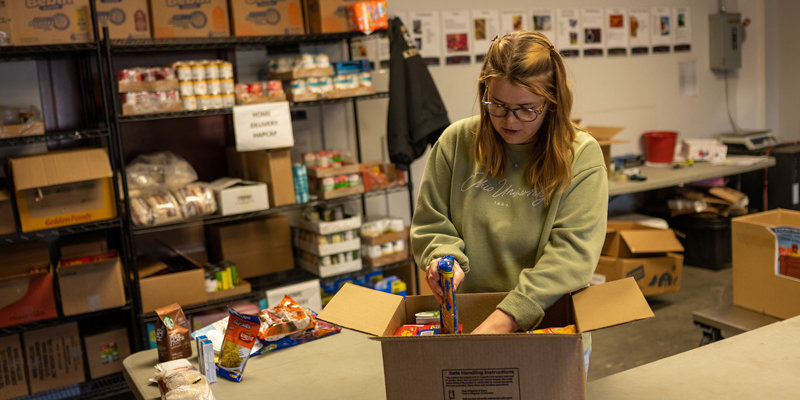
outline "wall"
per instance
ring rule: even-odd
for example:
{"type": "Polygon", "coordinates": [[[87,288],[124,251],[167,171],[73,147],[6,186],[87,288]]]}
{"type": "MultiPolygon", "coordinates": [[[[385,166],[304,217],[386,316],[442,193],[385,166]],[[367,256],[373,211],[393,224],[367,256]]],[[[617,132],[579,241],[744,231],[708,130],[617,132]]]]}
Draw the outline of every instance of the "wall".
{"type": "Polygon", "coordinates": [[[765,6],[766,22],[766,43],[765,47],[766,69],[766,102],[768,125],[774,129],[783,140],[800,140],[800,113],[796,110],[800,101],[800,76],[797,72],[797,67],[800,63],[800,45],[792,35],[793,29],[800,14],[800,2],[789,0],[767,0],[765,6]]]}

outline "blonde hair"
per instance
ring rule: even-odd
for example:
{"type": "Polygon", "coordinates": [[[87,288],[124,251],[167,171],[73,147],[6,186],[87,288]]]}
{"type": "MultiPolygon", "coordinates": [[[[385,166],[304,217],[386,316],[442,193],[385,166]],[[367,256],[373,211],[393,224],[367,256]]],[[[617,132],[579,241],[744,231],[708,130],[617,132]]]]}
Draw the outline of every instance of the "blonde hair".
{"type": "MultiPolygon", "coordinates": [[[[548,110],[538,118],[546,118],[533,139],[534,144],[525,175],[532,188],[542,194],[547,206],[557,192],[565,189],[571,180],[571,166],[573,158],[573,144],[576,126],[569,120],[573,102],[572,93],[567,81],[567,73],[561,56],[545,36],[537,32],[518,31],[494,40],[484,59],[478,86],[478,99],[482,99],[490,80],[503,79],[542,98],[549,104],[548,110]]],[[[481,106],[480,123],[476,132],[475,157],[487,172],[484,179],[490,175],[500,177],[505,176],[507,153],[503,139],[493,126],[486,110],[481,106]]]]}

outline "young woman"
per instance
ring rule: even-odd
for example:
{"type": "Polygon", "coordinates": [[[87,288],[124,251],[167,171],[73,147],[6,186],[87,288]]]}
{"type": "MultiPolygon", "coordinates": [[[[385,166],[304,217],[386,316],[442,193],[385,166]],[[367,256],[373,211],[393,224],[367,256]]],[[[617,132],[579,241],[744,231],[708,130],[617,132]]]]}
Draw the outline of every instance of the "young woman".
{"type": "MultiPolygon", "coordinates": [[[[441,304],[442,292],[438,280],[437,262],[444,255],[453,255],[457,262],[454,279],[458,292],[510,292],[497,308],[473,333],[504,333],[535,329],[549,307],[563,295],[588,285],[598,261],[605,235],[608,193],[606,168],[600,147],[589,134],[572,124],[570,116],[573,101],[562,58],[546,37],[536,32],[519,31],[494,40],[484,60],[478,86],[481,114],[452,124],[433,147],[422,179],[418,201],[411,228],[411,241],[417,265],[426,269],[426,280],[441,304]]],[[[591,343],[589,335],[584,335],[584,349],[587,366],[591,343]]]]}

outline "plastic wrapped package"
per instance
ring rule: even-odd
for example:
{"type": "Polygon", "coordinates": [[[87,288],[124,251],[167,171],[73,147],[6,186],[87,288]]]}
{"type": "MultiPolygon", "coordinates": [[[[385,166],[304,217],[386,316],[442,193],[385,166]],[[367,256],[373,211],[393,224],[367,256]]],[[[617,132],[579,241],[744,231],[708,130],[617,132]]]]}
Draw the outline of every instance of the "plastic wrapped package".
{"type": "Polygon", "coordinates": [[[153,210],[149,205],[146,200],[140,197],[135,197],[130,199],[130,206],[131,214],[134,225],[139,226],[149,226],[155,224],[155,216],[153,210]]]}
{"type": "Polygon", "coordinates": [[[140,155],[129,164],[126,168],[127,179],[129,192],[133,195],[135,191],[158,190],[171,190],[185,186],[198,179],[197,173],[191,165],[183,158],[171,152],[159,152],[161,153],[146,154],[140,155]]]}
{"type": "Polygon", "coordinates": [[[179,221],[183,219],[183,216],[179,204],[175,198],[170,192],[162,191],[158,191],[142,197],[152,211],[153,217],[153,225],[165,224],[179,221]]]}
{"type": "Polygon", "coordinates": [[[207,378],[198,371],[185,359],[181,359],[157,365],[156,381],[162,394],[162,399],[167,400],[215,400],[207,379],[207,378]]]}
{"type": "Polygon", "coordinates": [[[213,189],[208,183],[202,182],[195,182],[178,189],[173,192],[176,199],[180,207],[181,212],[184,218],[189,218],[213,214],[217,209],[217,205],[213,189]]]}
{"type": "Polygon", "coordinates": [[[259,315],[261,319],[261,327],[257,336],[262,340],[271,341],[278,340],[296,332],[306,330],[314,327],[315,322],[307,312],[297,303],[292,298],[287,295],[283,299],[278,305],[261,311],[259,315]]]}

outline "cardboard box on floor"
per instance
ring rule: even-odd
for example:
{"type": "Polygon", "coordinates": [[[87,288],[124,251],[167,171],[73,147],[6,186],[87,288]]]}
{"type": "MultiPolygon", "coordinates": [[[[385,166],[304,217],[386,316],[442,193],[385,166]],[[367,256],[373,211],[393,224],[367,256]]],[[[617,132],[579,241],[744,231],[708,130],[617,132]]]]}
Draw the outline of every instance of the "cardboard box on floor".
{"type": "Polygon", "coordinates": [[[91,12],[89,0],[52,1],[12,0],[0,1],[0,46],[7,45],[24,46],[90,42],[94,40],[91,12]]]}
{"type": "Polygon", "coordinates": [[[319,33],[327,33],[346,32],[351,30],[350,18],[348,16],[347,7],[356,3],[361,0],[305,0],[305,11],[307,28],[306,32],[314,34],[319,33]]]}
{"type": "Polygon", "coordinates": [[[262,150],[247,152],[238,152],[232,146],[228,151],[228,164],[230,176],[247,180],[267,183],[268,188],[269,206],[274,207],[296,203],[290,149],[282,149],[262,150]]]}
{"type": "Polygon", "coordinates": [[[57,268],[57,273],[61,298],[62,311],[65,316],[75,315],[124,306],[126,302],[122,265],[118,256],[111,259],[95,261],[88,259],[83,264],[69,265],[70,259],[62,259],[57,268]]]}
{"type": "Polygon", "coordinates": [[[206,235],[209,257],[216,262],[226,260],[233,262],[237,267],[238,277],[243,278],[253,277],[286,270],[294,268],[294,258],[292,250],[292,236],[289,218],[280,214],[246,222],[227,224],[217,224],[206,226],[206,235]]]}
{"type": "MultiPolygon", "coordinates": [[[[438,308],[434,296],[409,296],[404,300],[399,296],[380,292],[346,283],[319,315],[319,319],[375,336],[382,346],[387,400],[431,398],[431,394],[446,394],[445,398],[463,399],[491,393],[493,397],[512,400],[531,399],[586,399],[586,383],[581,335],[515,333],[500,335],[447,335],[394,337],[394,332],[400,325],[414,323],[416,312],[438,308]]],[[[539,328],[557,327],[575,323],[579,332],[588,332],[634,321],[653,317],[653,313],[633,280],[627,279],[590,287],[563,297],[549,308],[539,328]]],[[[456,300],[463,331],[469,333],[491,314],[507,293],[482,293],[478,294],[457,294],[456,300]]]]}
{"type": "Polygon", "coordinates": [[[800,244],[800,212],[791,210],[778,209],[732,219],[733,279],[733,297],[734,305],[752,310],[785,320],[800,314],[800,261],[795,250],[800,244]]]}
{"type": "Polygon", "coordinates": [[[52,152],[38,155],[9,159],[9,165],[13,179],[20,223],[23,232],[47,229],[108,219],[116,217],[115,199],[111,178],[113,174],[106,149],[87,149],[81,150],[52,152]]]}
{"type": "Polygon", "coordinates": [[[226,37],[230,35],[227,0],[180,1],[170,0],[149,0],[153,34],[153,38],[202,37],[226,37]]]}
{"type": "Polygon", "coordinates": [[[131,354],[127,332],[127,328],[120,328],[101,333],[90,335],[84,337],[84,346],[87,357],[89,371],[91,379],[96,379],[108,375],[123,371],[123,360],[131,354]]]}
{"type": "Polygon", "coordinates": [[[83,361],[83,352],[77,322],[47,328],[24,332],[23,339],[31,394],[34,394],[61,387],[84,382],[85,380],[83,361]]]}
{"type": "Polygon", "coordinates": [[[46,242],[32,242],[9,246],[0,246],[0,259],[2,263],[0,270],[0,327],[16,325],[39,320],[54,318],[58,316],[56,308],[51,265],[49,255],[49,249],[46,242]],[[41,269],[31,274],[31,269],[41,269]]]}
{"type": "Polygon", "coordinates": [[[230,9],[233,35],[238,36],[292,35],[303,35],[305,31],[301,0],[284,0],[260,1],[230,0],[230,9]]]}
{"type": "Polygon", "coordinates": [[[10,194],[7,190],[0,188],[0,235],[14,233],[17,231],[15,223],[16,218],[14,212],[10,194]]]}
{"type": "Polygon", "coordinates": [[[149,12],[147,0],[94,0],[97,14],[98,23],[100,27],[99,31],[102,39],[103,31],[102,27],[108,27],[109,31],[109,35],[111,39],[121,39],[150,38],[151,36],[149,12]]]}
{"type": "Polygon", "coordinates": [[[587,126],[585,128],[597,141],[601,148],[607,169],[610,171],[611,159],[611,155],[610,148],[612,144],[617,144],[628,143],[628,141],[620,140],[613,140],[613,137],[626,128],[622,127],[611,127],[587,126]]]}
{"type": "Polygon", "coordinates": [[[8,335],[0,338],[0,368],[2,368],[2,374],[0,381],[0,400],[7,400],[27,395],[29,394],[25,369],[24,355],[22,349],[19,334],[8,335]]]}

